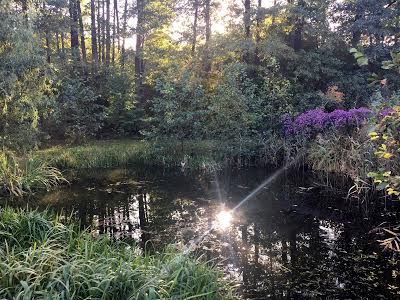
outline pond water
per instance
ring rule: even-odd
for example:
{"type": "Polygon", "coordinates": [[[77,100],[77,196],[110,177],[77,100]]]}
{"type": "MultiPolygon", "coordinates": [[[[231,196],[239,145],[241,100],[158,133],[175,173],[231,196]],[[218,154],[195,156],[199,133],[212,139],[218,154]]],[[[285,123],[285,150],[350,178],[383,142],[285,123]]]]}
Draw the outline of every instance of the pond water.
{"type": "Polygon", "coordinates": [[[366,213],[364,204],[360,204],[360,209],[352,208],[341,198],[312,187],[315,179],[309,174],[300,172],[285,172],[257,194],[231,213],[229,209],[234,207],[272,174],[273,170],[260,169],[226,170],[213,174],[186,174],[180,171],[167,172],[153,169],[115,169],[79,172],[79,179],[69,186],[29,199],[29,206],[44,208],[49,206],[58,211],[76,216],[84,226],[93,225],[98,234],[106,234],[114,238],[135,239],[142,247],[146,245],[150,249],[159,249],[167,243],[178,243],[185,245],[196,242],[197,250],[218,263],[228,277],[236,281],[240,299],[308,299],[312,298],[345,299],[391,299],[400,297],[398,289],[400,274],[396,256],[391,252],[382,250],[376,240],[383,237],[374,228],[386,220],[395,220],[397,216],[396,210],[385,210],[376,205],[366,213]]]}

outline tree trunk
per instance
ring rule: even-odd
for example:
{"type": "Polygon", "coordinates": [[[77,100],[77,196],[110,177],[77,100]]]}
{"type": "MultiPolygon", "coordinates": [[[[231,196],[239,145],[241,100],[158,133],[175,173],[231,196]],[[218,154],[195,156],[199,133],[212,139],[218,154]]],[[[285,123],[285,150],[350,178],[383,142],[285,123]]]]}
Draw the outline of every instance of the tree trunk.
{"type": "Polygon", "coordinates": [[[259,65],[260,63],[259,45],[261,40],[261,27],[262,17],[261,12],[262,4],[262,0],[258,0],[257,12],[256,25],[256,41],[255,56],[254,61],[255,65],[259,65]]]}
{"type": "Polygon", "coordinates": [[[120,58],[121,62],[121,66],[124,67],[125,63],[125,43],[127,26],[128,4],[128,0],[125,0],[124,10],[123,19],[123,36],[122,43],[121,56],[120,58]]]}
{"type": "Polygon", "coordinates": [[[60,40],[59,33],[60,32],[56,31],[56,44],[57,54],[59,54],[60,50],[60,40]]]}
{"type": "MultiPolygon", "coordinates": [[[[250,43],[251,37],[251,0],[245,0],[244,3],[244,17],[243,15],[244,21],[244,29],[246,41],[249,45],[250,43]]],[[[244,51],[243,58],[244,62],[248,64],[250,63],[250,52],[248,46],[248,45],[244,46],[246,47],[244,51]]]]}
{"type": "Polygon", "coordinates": [[[97,40],[96,21],[95,1],[96,0],[91,0],[91,40],[92,50],[91,48],[92,56],[93,72],[97,74],[98,63],[98,59],[97,40]]]}
{"type": "MultiPolygon", "coordinates": [[[[352,37],[351,44],[355,49],[359,43],[361,39],[361,31],[357,29],[352,32],[352,37]]],[[[362,18],[361,14],[356,14],[354,21],[354,23],[355,23],[362,18]]]]}
{"type": "Polygon", "coordinates": [[[80,0],[77,0],[76,2],[77,8],[77,12],[79,24],[80,34],[80,40],[82,56],[83,68],[83,69],[86,74],[87,68],[87,55],[85,42],[84,29],[82,17],[80,0]]]}
{"type": "Polygon", "coordinates": [[[47,29],[46,30],[45,34],[46,46],[46,59],[48,63],[51,63],[51,49],[49,33],[47,29]]]}
{"type": "Polygon", "coordinates": [[[115,6],[115,2],[114,0],[113,11],[113,16],[112,33],[112,41],[111,60],[113,65],[114,65],[115,59],[115,47],[116,29],[116,21],[115,6]]]}
{"type": "Polygon", "coordinates": [[[205,0],[205,13],[206,33],[206,37],[204,49],[204,70],[207,75],[211,70],[210,51],[209,51],[211,35],[211,23],[210,14],[211,0],[205,0]]]}
{"type": "Polygon", "coordinates": [[[99,63],[101,62],[102,44],[102,34],[101,36],[102,31],[101,14],[101,4],[100,0],[97,0],[97,30],[98,48],[98,59],[99,63]]]}
{"type": "Polygon", "coordinates": [[[120,28],[119,15],[118,4],[118,0],[114,0],[114,9],[115,13],[116,31],[117,49],[117,53],[120,53],[120,28]]]}
{"type": "Polygon", "coordinates": [[[65,51],[65,38],[63,30],[60,35],[61,35],[61,46],[62,52],[64,55],[65,51]]]}
{"type": "MultiPolygon", "coordinates": [[[[45,26],[44,31],[45,29],[45,34],[46,52],[46,57],[47,63],[51,63],[51,50],[50,39],[49,30],[47,24],[43,25],[45,26]]],[[[43,2],[43,10],[45,13],[46,9],[46,4],[47,3],[43,2]]]]}
{"type": "Polygon", "coordinates": [[[105,47],[106,41],[106,28],[105,30],[106,24],[106,19],[105,4],[104,0],[102,2],[102,47],[101,45],[102,51],[102,62],[104,63],[106,60],[106,50],[105,52],[106,45],[105,47]]]}
{"type": "Polygon", "coordinates": [[[135,63],[135,84],[136,94],[139,100],[141,100],[141,93],[143,70],[144,63],[143,62],[142,52],[144,43],[143,27],[144,17],[143,15],[144,11],[145,0],[137,0],[137,17],[136,36],[136,40],[135,63]]]}
{"type": "Polygon", "coordinates": [[[193,36],[191,52],[192,57],[196,56],[195,55],[197,39],[197,35],[198,17],[198,13],[199,9],[198,0],[194,0],[194,14],[193,31],[193,36]]]}
{"type": "Polygon", "coordinates": [[[110,20],[110,0],[106,0],[106,48],[105,59],[107,67],[110,63],[110,59],[111,41],[110,20]]]}
{"type": "MultiPolygon", "coordinates": [[[[292,33],[292,46],[295,51],[297,51],[303,49],[303,44],[302,37],[304,24],[305,20],[303,15],[299,16],[296,16],[295,21],[294,27],[294,31],[292,33]]],[[[305,5],[305,4],[304,0],[299,0],[297,5],[302,9],[300,10],[304,9],[305,5]]]]}
{"type": "Polygon", "coordinates": [[[79,45],[78,28],[78,19],[76,5],[76,1],[74,0],[70,0],[69,3],[70,23],[71,46],[71,51],[73,59],[76,62],[80,61],[79,45]]]}

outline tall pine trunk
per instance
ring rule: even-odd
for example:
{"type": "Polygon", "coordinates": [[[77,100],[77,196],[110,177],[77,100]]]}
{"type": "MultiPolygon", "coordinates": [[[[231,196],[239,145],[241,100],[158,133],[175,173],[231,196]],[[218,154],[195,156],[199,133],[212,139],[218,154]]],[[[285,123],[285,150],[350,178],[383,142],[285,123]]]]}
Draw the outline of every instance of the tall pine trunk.
{"type": "Polygon", "coordinates": [[[204,49],[204,71],[207,75],[211,70],[211,66],[210,51],[211,29],[211,21],[210,14],[211,4],[211,0],[205,0],[205,15],[206,33],[206,37],[204,49]]]}
{"type": "Polygon", "coordinates": [[[254,61],[255,65],[259,65],[260,63],[260,55],[259,50],[261,38],[261,27],[262,17],[261,12],[262,4],[262,0],[258,0],[257,10],[256,27],[256,41],[255,56],[254,61]]]}
{"type": "Polygon", "coordinates": [[[104,0],[102,2],[102,33],[101,31],[102,36],[101,41],[102,39],[102,47],[101,45],[102,51],[102,61],[103,63],[106,62],[106,49],[105,51],[106,45],[105,47],[106,41],[106,19],[105,4],[104,0]]]}
{"type": "Polygon", "coordinates": [[[143,25],[144,19],[143,15],[144,11],[145,0],[137,0],[137,16],[136,36],[136,40],[135,63],[135,86],[137,98],[141,101],[142,95],[141,91],[143,78],[142,78],[144,70],[143,69],[144,66],[142,54],[144,43],[143,25]]]}
{"type": "Polygon", "coordinates": [[[114,19],[115,25],[115,34],[116,44],[117,50],[116,48],[118,55],[120,52],[120,28],[118,4],[118,0],[114,0],[114,15],[115,21],[114,19]]]}
{"type": "Polygon", "coordinates": [[[245,0],[244,3],[244,13],[243,17],[244,23],[244,29],[246,41],[246,44],[245,49],[243,55],[243,59],[245,63],[250,63],[250,54],[249,47],[251,40],[251,0],[245,0]]]}
{"type": "Polygon", "coordinates": [[[97,0],[97,31],[98,49],[98,60],[100,64],[102,58],[101,56],[102,50],[102,34],[101,36],[102,31],[101,14],[101,1],[99,0],[97,0]]]}
{"type": "Polygon", "coordinates": [[[71,48],[71,53],[74,61],[76,62],[80,61],[79,45],[78,28],[78,19],[76,5],[76,1],[74,0],[70,0],[69,3],[70,23],[71,48]]]}
{"type": "Polygon", "coordinates": [[[196,56],[195,55],[197,39],[197,33],[198,21],[198,17],[199,7],[198,0],[194,0],[194,12],[193,31],[193,35],[191,53],[192,57],[196,56]]]}
{"type": "MultiPolygon", "coordinates": [[[[48,26],[49,25],[45,24],[45,34],[46,52],[46,57],[47,63],[51,63],[51,53],[50,36],[48,26]]],[[[47,3],[43,2],[43,11],[46,11],[46,4],[47,3]]]]}
{"type": "Polygon", "coordinates": [[[115,48],[116,30],[116,21],[115,6],[115,2],[114,0],[113,11],[113,15],[112,32],[112,39],[111,60],[113,65],[114,65],[115,59],[115,48]]]}
{"type": "Polygon", "coordinates": [[[60,32],[56,31],[56,44],[57,54],[61,53],[60,52],[60,38],[59,33],[60,32]]]}
{"type": "Polygon", "coordinates": [[[106,0],[106,42],[106,48],[105,59],[107,67],[110,63],[110,61],[111,55],[110,57],[111,51],[110,53],[111,47],[111,40],[110,21],[110,0],[106,0]]]}
{"type": "Polygon", "coordinates": [[[81,49],[82,55],[83,69],[86,74],[87,71],[87,55],[85,42],[84,29],[82,17],[81,7],[80,0],[77,0],[76,2],[77,12],[79,24],[80,39],[81,49]]]}
{"type": "Polygon", "coordinates": [[[64,56],[65,53],[65,35],[63,31],[61,31],[61,49],[64,56]]]}
{"type": "Polygon", "coordinates": [[[91,48],[92,56],[93,72],[97,74],[98,64],[98,59],[97,40],[96,21],[95,1],[96,0],[91,0],[91,42],[92,50],[91,48]]]}
{"type": "Polygon", "coordinates": [[[122,32],[123,36],[121,50],[121,57],[120,55],[121,66],[124,67],[125,63],[125,43],[127,27],[128,6],[128,0],[125,0],[123,18],[123,25],[122,32]]]}

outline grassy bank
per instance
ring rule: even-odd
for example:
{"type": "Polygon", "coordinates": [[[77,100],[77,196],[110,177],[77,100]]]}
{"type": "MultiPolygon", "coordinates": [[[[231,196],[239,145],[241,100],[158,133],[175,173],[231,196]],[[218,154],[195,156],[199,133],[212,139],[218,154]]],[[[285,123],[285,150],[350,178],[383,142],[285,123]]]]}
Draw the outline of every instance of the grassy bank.
{"type": "Polygon", "coordinates": [[[277,162],[273,159],[268,161],[264,158],[268,156],[254,145],[245,144],[246,146],[207,140],[199,141],[190,140],[184,141],[169,140],[155,141],[121,140],[104,140],[100,141],[93,141],[86,144],[73,146],[55,146],[37,151],[25,157],[17,157],[13,154],[0,156],[0,193],[22,196],[38,189],[49,189],[66,181],[60,171],[71,169],[82,169],[128,167],[133,166],[176,168],[195,171],[202,170],[210,172],[226,166],[240,166],[257,165],[277,162]]]}
{"type": "Polygon", "coordinates": [[[156,142],[127,140],[108,140],[104,141],[95,141],[84,145],[65,147],[55,147],[39,151],[34,155],[51,162],[51,164],[61,169],[81,169],[100,168],[123,167],[134,165],[159,166],[170,168],[177,167],[183,167],[189,169],[203,169],[212,170],[220,167],[224,162],[224,155],[220,153],[218,144],[210,141],[187,141],[183,142],[171,141],[156,142]]]}
{"type": "Polygon", "coordinates": [[[121,242],[113,242],[105,238],[96,238],[88,232],[81,232],[75,224],[62,222],[48,213],[40,213],[36,211],[6,209],[0,209],[0,298],[5,299],[232,299],[232,291],[226,282],[221,279],[223,274],[200,258],[184,254],[172,247],[167,248],[164,252],[153,255],[140,255],[136,249],[121,242]]]}

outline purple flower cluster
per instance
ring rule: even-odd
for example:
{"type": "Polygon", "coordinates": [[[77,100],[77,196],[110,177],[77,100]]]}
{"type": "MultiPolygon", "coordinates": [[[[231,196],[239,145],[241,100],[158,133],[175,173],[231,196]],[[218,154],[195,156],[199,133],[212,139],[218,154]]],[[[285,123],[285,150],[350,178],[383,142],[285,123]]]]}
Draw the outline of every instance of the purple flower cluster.
{"type": "Polygon", "coordinates": [[[378,117],[381,119],[392,114],[394,111],[395,110],[391,107],[389,107],[387,108],[381,109],[378,114],[378,117]]]}
{"type": "Polygon", "coordinates": [[[347,126],[357,126],[367,119],[371,112],[368,108],[361,107],[361,108],[346,110],[337,109],[329,113],[324,112],[322,109],[315,109],[307,111],[292,119],[286,119],[284,123],[285,133],[288,136],[292,136],[300,134],[308,136],[321,132],[329,128],[341,128],[347,126]]]}

